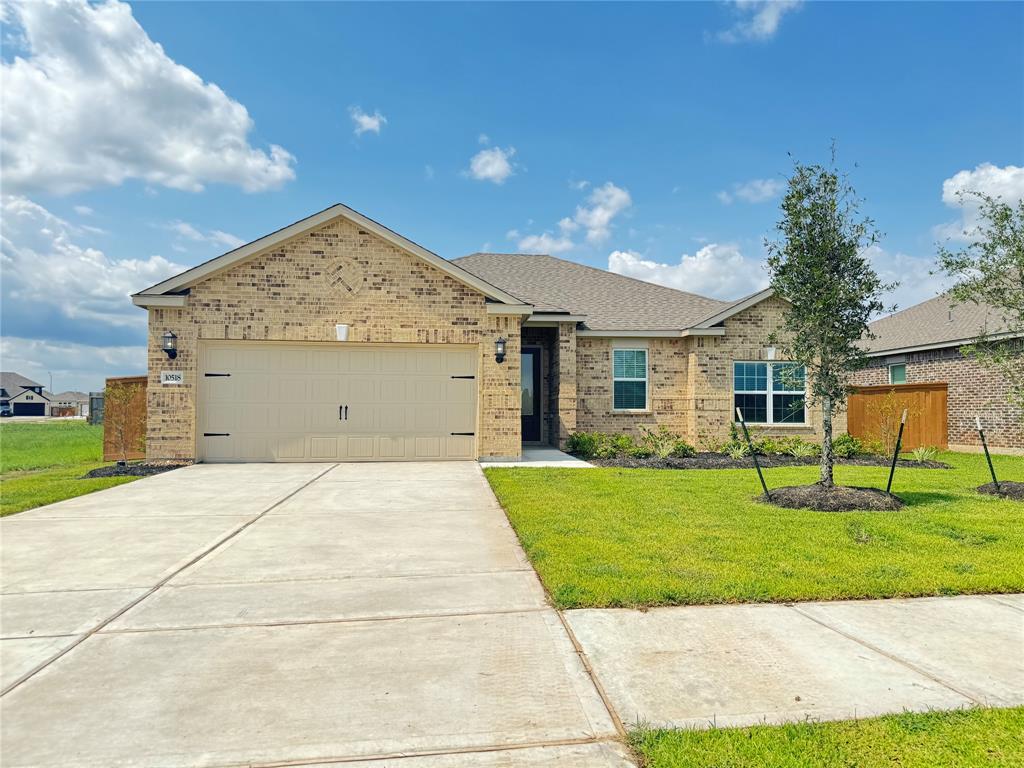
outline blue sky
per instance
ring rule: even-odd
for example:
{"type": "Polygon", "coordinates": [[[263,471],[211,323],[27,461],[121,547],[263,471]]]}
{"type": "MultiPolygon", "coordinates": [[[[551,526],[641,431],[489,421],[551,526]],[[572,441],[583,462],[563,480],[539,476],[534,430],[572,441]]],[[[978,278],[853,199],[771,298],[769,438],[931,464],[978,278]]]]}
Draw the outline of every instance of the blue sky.
{"type": "Polygon", "coordinates": [[[344,202],[447,258],[481,250],[538,250],[720,298],[733,298],[763,286],[763,239],[778,217],[778,197],[792,154],[805,161],[826,160],[831,139],[885,238],[871,258],[883,276],[904,282],[891,299],[905,306],[935,294],[942,282],[928,275],[936,243],[969,227],[974,213],[955,206],[954,191],[974,187],[1019,200],[1024,192],[1024,5],[1019,3],[349,4],[309,3],[156,3],[88,5],[70,2],[9,6],[5,12],[3,66],[3,368],[41,378],[53,370],[55,389],[97,389],[105,376],[143,371],[144,311],[130,307],[126,294],[337,202],[344,202]]]}

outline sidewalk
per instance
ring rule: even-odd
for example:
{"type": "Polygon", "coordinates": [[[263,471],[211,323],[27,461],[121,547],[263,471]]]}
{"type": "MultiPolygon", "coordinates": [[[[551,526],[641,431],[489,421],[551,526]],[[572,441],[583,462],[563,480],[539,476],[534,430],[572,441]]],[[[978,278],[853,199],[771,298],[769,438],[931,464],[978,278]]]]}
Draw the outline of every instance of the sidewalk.
{"type": "Polygon", "coordinates": [[[860,718],[909,710],[949,709],[978,705],[1001,707],[1024,704],[1024,594],[813,603],[678,607],[647,610],[592,609],[565,611],[566,618],[616,711],[627,727],[639,724],[664,727],[729,727],[810,719],[823,720],[860,718]]]}

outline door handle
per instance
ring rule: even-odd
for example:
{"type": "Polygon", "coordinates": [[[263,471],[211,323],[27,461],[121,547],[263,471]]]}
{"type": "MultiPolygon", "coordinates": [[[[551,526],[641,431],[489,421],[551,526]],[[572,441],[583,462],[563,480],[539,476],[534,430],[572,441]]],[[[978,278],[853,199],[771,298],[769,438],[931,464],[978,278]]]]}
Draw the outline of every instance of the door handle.
{"type": "Polygon", "coordinates": [[[339,420],[343,420],[343,406],[339,404],[339,420]]]}
{"type": "Polygon", "coordinates": [[[347,422],[348,416],[348,407],[346,404],[344,407],[344,418],[347,422]]]}

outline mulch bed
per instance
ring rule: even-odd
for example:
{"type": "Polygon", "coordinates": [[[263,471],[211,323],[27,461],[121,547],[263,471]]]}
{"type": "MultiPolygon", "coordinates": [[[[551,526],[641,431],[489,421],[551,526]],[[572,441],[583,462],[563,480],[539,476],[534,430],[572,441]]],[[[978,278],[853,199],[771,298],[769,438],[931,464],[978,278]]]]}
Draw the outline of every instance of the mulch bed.
{"type": "MultiPolygon", "coordinates": [[[[651,458],[623,457],[585,460],[595,465],[605,467],[663,469],[716,469],[753,468],[753,461],[749,456],[738,459],[734,459],[726,454],[704,452],[688,458],[651,458]]],[[[758,456],[758,462],[762,468],[797,466],[816,466],[820,464],[819,457],[796,457],[784,455],[758,456]]],[[[891,459],[879,456],[865,455],[848,458],[836,458],[835,463],[839,465],[868,466],[889,466],[891,459]]],[[[937,461],[919,462],[907,459],[901,459],[897,462],[900,467],[924,469],[951,469],[950,465],[937,461]]]]}
{"type": "Polygon", "coordinates": [[[796,509],[808,509],[833,512],[860,510],[883,511],[894,511],[903,507],[903,503],[899,498],[880,489],[863,487],[835,485],[827,488],[819,483],[810,485],[781,487],[771,490],[770,500],[761,495],[758,500],[782,507],[796,509]]]}
{"type": "Polygon", "coordinates": [[[976,489],[979,493],[1000,496],[1006,498],[1020,501],[1024,501],[1024,483],[1013,481],[1000,481],[998,491],[993,483],[988,483],[980,486],[976,489]]]}
{"type": "Polygon", "coordinates": [[[104,477],[131,476],[142,477],[154,475],[173,470],[190,464],[192,462],[163,460],[159,461],[118,464],[97,468],[86,473],[82,479],[104,477]]]}

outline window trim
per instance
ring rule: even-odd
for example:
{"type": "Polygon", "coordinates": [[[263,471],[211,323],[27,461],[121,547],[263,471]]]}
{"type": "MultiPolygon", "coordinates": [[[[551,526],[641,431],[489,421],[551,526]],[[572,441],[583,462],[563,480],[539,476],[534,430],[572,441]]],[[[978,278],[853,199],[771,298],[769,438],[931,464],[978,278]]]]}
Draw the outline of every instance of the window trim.
{"type": "Polygon", "coordinates": [[[613,345],[610,352],[611,378],[612,382],[611,393],[611,412],[616,413],[646,413],[650,412],[651,395],[650,390],[650,351],[647,346],[629,345],[613,345]],[[643,408],[616,408],[615,403],[615,385],[616,381],[643,381],[645,385],[645,402],[643,408]],[[622,377],[616,377],[614,360],[616,352],[644,352],[645,357],[644,378],[622,377]]]}
{"type": "Polygon", "coordinates": [[[735,395],[765,395],[767,420],[763,422],[746,422],[750,425],[785,428],[789,427],[798,428],[805,428],[813,426],[808,419],[806,373],[805,367],[803,392],[793,391],[783,391],[776,393],[774,390],[774,378],[772,368],[776,365],[800,365],[792,361],[780,360],[732,360],[732,418],[735,423],[739,423],[735,417],[735,395]],[[804,419],[800,422],[787,421],[783,422],[774,422],[774,413],[773,398],[775,394],[782,394],[791,395],[802,394],[804,399],[804,419]],[[735,364],[749,364],[766,365],[766,390],[740,390],[736,388],[735,364]]]}
{"type": "Polygon", "coordinates": [[[907,383],[907,377],[906,362],[901,363],[892,363],[887,365],[888,380],[888,384],[898,386],[898,385],[907,383]],[[902,366],[904,370],[904,378],[903,382],[897,382],[893,381],[892,368],[902,366]]]}

